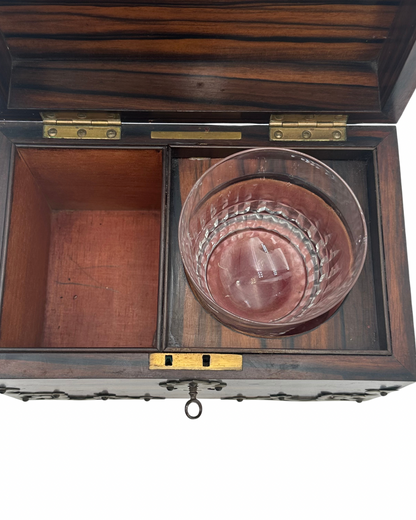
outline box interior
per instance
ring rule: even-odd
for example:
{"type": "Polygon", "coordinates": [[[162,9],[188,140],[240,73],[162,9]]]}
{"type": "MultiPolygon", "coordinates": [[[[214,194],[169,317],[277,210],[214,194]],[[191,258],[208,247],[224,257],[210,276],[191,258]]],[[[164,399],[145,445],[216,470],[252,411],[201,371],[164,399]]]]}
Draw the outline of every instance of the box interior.
{"type": "Polygon", "coordinates": [[[157,325],[161,210],[163,184],[162,151],[157,149],[42,148],[19,147],[15,160],[4,291],[2,306],[0,348],[152,348],[157,325]]]}
{"type": "MultiPolygon", "coordinates": [[[[162,151],[154,149],[122,149],[34,147],[18,148],[15,159],[9,233],[1,321],[0,348],[88,348],[157,348],[154,339],[158,321],[158,309],[160,234],[163,184],[162,151]]],[[[235,332],[223,326],[204,310],[195,299],[186,281],[178,248],[177,229],[182,204],[195,181],[212,165],[238,150],[230,148],[205,148],[202,156],[200,148],[182,147],[172,149],[170,184],[169,243],[166,253],[167,271],[166,311],[163,315],[162,346],[169,351],[211,351],[280,352],[389,353],[389,332],[385,314],[386,304],[383,289],[383,255],[380,240],[379,197],[372,152],[359,150],[302,150],[328,164],[346,180],[355,193],[365,213],[369,234],[369,248],[363,271],[353,289],[337,313],[328,321],[313,331],[299,336],[273,340],[252,337],[235,332]]]]}
{"type": "Polygon", "coordinates": [[[323,161],[336,171],[348,183],[355,193],[365,214],[369,236],[369,246],[364,268],[356,284],[336,314],[324,324],[311,332],[296,336],[279,339],[256,338],[233,331],[222,325],[200,306],[188,285],[182,266],[178,247],[177,234],[181,206],[192,186],[205,171],[223,157],[238,150],[216,149],[204,150],[204,155],[197,149],[179,149],[172,161],[170,228],[170,241],[168,267],[169,278],[164,343],[167,349],[173,351],[180,349],[187,351],[252,351],[256,352],[313,351],[332,351],[338,353],[368,352],[373,353],[387,353],[389,348],[389,334],[385,318],[385,302],[382,286],[383,265],[379,235],[378,197],[372,151],[318,150],[301,150],[323,161]]]}

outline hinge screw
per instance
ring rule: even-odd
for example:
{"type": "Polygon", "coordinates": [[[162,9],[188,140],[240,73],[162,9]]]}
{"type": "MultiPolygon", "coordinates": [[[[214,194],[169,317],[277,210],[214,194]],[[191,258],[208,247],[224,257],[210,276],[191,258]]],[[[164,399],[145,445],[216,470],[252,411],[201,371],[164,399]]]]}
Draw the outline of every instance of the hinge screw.
{"type": "Polygon", "coordinates": [[[276,131],[274,134],[274,138],[278,139],[282,139],[283,137],[283,133],[280,131],[276,131]]]}
{"type": "Polygon", "coordinates": [[[82,138],[86,136],[87,135],[87,131],[84,129],[79,129],[77,132],[78,137],[82,138]]]}
{"type": "Polygon", "coordinates": [[[86,119],[86,117],[87,117],[85,113],[78,113],[77,116],[79,119],[86,119]]]}
{"type": "Polygon", "coordinates": [[[302,138],[307,139],[309,139],[311,136],[312,135],[310,131],[306,130],[302,132],[302,138]]]}
{"type": "Polygon", "coordinates": [[[340,139],[342,137],[341,132],[338,131],[334,131],[333,134],[332,134],[335,139],[340,139]]]}
{"type": "Polygon", "coordinates": [[[48,135],[51,137],[55,137],[57,134],[57,129],[55,128],[50,128],[48,131],[48,135]]]}
{"type": "Polygon", "coordinates": [[[107,136],[108,138],[112,138],[116,137],[117,133],[114,129],[111,129],[107,131],[107,136]]]}
{"type": "Polygon", "coordinates": [[[45,116],[46,118],[50,119],[54,119],[55,117],[55,113],[48,112],[50,113],[46,113],[45,116]]]}

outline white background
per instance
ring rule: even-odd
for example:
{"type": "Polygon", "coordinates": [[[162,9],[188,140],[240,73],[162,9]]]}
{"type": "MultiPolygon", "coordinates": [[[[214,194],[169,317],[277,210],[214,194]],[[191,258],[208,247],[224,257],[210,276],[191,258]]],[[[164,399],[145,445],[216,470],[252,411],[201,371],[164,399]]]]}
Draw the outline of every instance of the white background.
{"type": "MultiPolygon", "coordinates": [[[[397,393],[365,403],[309,403],[204,401],[204,413],[198,421],[187,420],[183,412],[184,400],[154,401],[34,402],[26,403],[0,395],[0,520],[131,519],[265,519],[269,518],[334,520],[413,519],[416,466],[416,384],[397,393]]],[[[398,126],[409,262],[414,309],[416,302],[416,238],[411,229],[416,226],[415,181],[415,137],[416,99],[414,95],[398,126]]]]}

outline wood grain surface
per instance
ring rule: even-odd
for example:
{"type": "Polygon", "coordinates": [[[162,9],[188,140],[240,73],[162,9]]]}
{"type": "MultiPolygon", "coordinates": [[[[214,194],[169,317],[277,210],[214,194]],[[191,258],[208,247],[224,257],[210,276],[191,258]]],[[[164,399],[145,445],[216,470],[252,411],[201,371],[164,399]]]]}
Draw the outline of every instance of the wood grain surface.
{"type": "MultiPolygon", "coordinates": [[[[387,350],[386,334],[382,302],[376,298],[374,272],[380,262],[379,250],[373,251],[369,248],[364,268],[356,284],[337,314],[324,324],[311,332],[290,338],[272,340],[255,338],[235,332],[223,326],[201,307],[194,297],[185,277],[178,249],[177,238],[177,226],[181,205],[195,182],[209,167],[219,161],[214,159],[177,159],[174,163],[172,179],[170,269],[169,275],[170,279],[168,302],[170,319],[166,336],[168,349],[210,350],[225,349],[239,350],[244,349],[336,350],[360,351],[387,350]]],[[[356,194],[365,213],[370,233],[377,233],[377,216],[375,212],[376,193],[368,193],[367,175],[375,175],[365,161],[332,161],[324,161],[346,180],[356,194]]]]}
{"type": "Polygon", "coordinates": [[[42,2],[39,6],[32,2],[3,3],[0,7],[0,28],[10,49],[13,65],[8,102],[8,109],[114,109],[126,111],[270,112],[277,111],[340,111],[352,113],[380,114],[380,106],[376,60],[381,52],[398,9],[397,1],[369,1],[361,2],[333,1],[324,3],[267,1],[263,2],[218,0],[205,6],[194,1],[153,3],[142,2],[119,5],[109,2],[87,5],[83,2],[42,2]]]}
{"type": "Polygon", "coordinates": [[[403,0],[389,32],[388,38],[383,46],[378,62],[378,71],[380,87],[380,98],[384,113],[394,121],[398,121],[416,87],[416,6],[413,0],[403,0]]]}
{"type": "Polygon", "coordinates": [[[6,107],[8,99],[10,79],[11,75],[12,61],[10,53],[3,35],[0,30],[0,109],[6,107]]]}
{"type": "Polygon", "coordinates": [[[53,210],[160,210],[162,183],[162,154],[160,150],[136,150],[57,148],[21,148],[20,153],[26,162],[53,210]]]}
{"type": "Polygon", "coordinates": [[[156,329],[158,296],[160,211],[61,211],[53,212],[51,246],[43,343],[44,348],[81,348],[138,347],[151,348],[156,329]]]}
{"type": "MultiPolygon", "coordinates": [[[[322,380],[324,387],[327,380],[342,381],[363,380],[369,382],[367,388],[372,388],[371,381],[415,381],[416,375],[408,370],[394,356],[366,355],[337,355],[322,353],[318,355],[282,354],[272,354],[259,351],[255,354],[244,353],[243,371],[209,371],[209,379],[231,380],[236,379],[242,380],[249,379],[257,380],[258,388],[261,389],[262,380],[275,380],[277,387],[279,380],[322,380]]],[[[172,378],[172,373],[161,370],[149,370],[149,354],[133,352],[92,353],[78,352],[40,352],[1,352],[0,357],[0,379],[76,379],[136,379],[154,379],[164,381],[172,378]]],[[[178,370],[175,374],[175,379],[201,378],[201,374],[197,371],[178,370]]]]}
{"type": "Polygon", "coordinates": [[[413,0],[403,0],[388,34],[388,37],[382,49],[378,62],[380,86],[380,92],[382,104],[385,104],[397,82],[399,76],[402,72],[406,62],[415,44],[416,38],[416,7],[413,0]]]}
{"type": "Polygon", "coordinates": [[[15,170],[13,182],[13,199],[8,244],[1,323],[1,331],[0,346],[9,348],[28,347],[41,347],[42,343],[43,318],[45,305],[50,239],[50,210],[44,196],[24,162],[18,155],[15,161],[15,170]]]}
{"type": "Polygon", "coordinates": [[[62,0],[20,0],[0,2],[0,110],[4,118],[16,117],[16,109],[27,111],[19,117],[32,119],[34,110],[59,109],[110,109],[135,112],[135,119],[163,117],[176,113],[178,120],[190,111],[196,121],[217,121],[240,113],[253,120],[273,112],[332,111],[348,113],[353,121],[366,122],[378,121],[397,122],[416,86],[416,11],[413,0],[333,0],[328,2],[268,0],[264,2],[215,0],[204,6],[192,0],[167,0],[157,3],[126,1],[119,3],[109,0],[94,2],[79,0],[69,3],[62,0]]]}
{"type": "Polygon", "coordinates": [[[157,320],[158,304],[159,256],[162,187],[162,162],[160,150],[119,150],[54,148],[20,148],[13,177],[13,196],[5,278],[0,348],[78,348],[137,347],[152,348],[157,320]]]}
{"type": "Polygon", "coordinates": [[[389,303],[389,318],[391,325],[391,338],[393,355],[412,373],[416,373],[415,342],[415,336],[410,289],[409,268],[407,259],[403,204],[400,176],[400,171],[396,129],[391,127],[390,132],[377,149],[377,164],[380,189],[380,209],[382,225],[382,237],[385,253],[385,272],[387,296],[389,303]]]}
{"type": "Polygon", "coordinates": [[[397,9],[395,3],[328,2],[309,5],[297,2],[231,2],[223,1],[208,6],[195,2],[175,3],[143,3],[139,5],[85,6],[79,5],[32,6],[8,5],[0,7],[1,29],[4,33],[14,59],[31,58],[49,59],[97,57],[119,59],[138,59],[142,61],[177,60],[181,55],[191,61],[207,59],[212,60],[240,61],[248,58],[253,61],[314,60],[370,61],[377,58],[397,9]]]}
{"type": "Polygon", "coordinates": [[[85,61],[71,60],[48,62],[32,60],[20,60],[14,65],[9,102],[9,108],[44,109],[52,108],[81,109],[107,109],[111,107],[118,110],[147,111],[191,110],[196,111],[250,111],[269,112],[286,110],[305,111],[321,110],[350,112],[359,111],[377,112],[380,108],[378,90],[377,75],[373,65],[365,63],[340,64],[324,63],[281,64],[252,62],[249,57],[242,63],[231,63],[222,61],[193,63],[181,60],[173,62],[85,61]]]}

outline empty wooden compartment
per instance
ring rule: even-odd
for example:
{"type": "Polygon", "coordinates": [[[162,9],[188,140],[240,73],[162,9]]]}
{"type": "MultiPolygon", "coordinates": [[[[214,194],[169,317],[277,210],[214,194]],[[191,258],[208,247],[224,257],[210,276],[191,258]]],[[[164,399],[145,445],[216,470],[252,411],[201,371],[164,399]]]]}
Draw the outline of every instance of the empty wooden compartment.
{"type": "Polygon", "coordinates": [[[162,177],[162,151],[140,149],[20,148],[16,154],[14,171],[1,329],[1,348],[152,348],[157,324],[162,177]]]}

